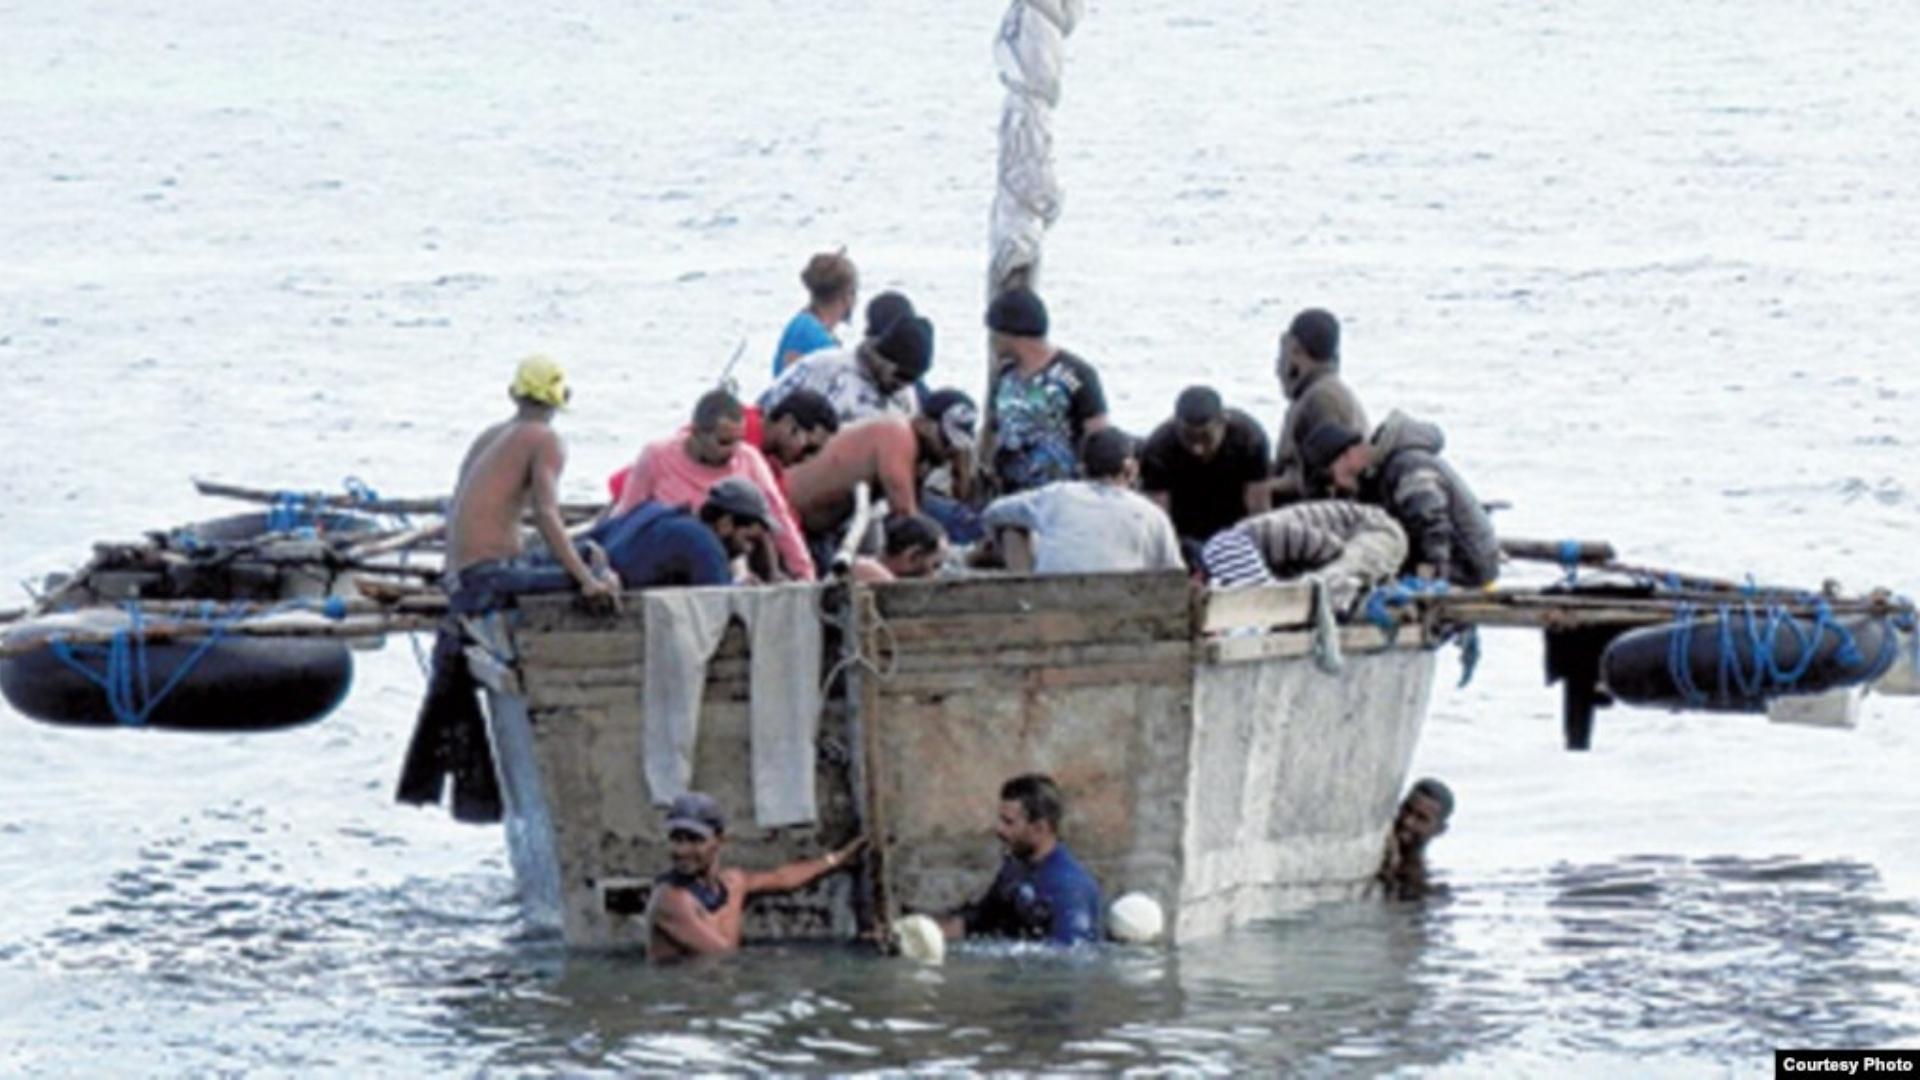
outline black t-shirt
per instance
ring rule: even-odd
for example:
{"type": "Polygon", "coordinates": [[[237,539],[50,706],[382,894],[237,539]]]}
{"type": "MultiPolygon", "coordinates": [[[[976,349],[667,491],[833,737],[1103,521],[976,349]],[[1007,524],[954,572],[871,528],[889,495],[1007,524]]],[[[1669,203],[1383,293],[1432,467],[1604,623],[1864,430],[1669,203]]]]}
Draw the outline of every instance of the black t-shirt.
{"type": "Polygon", "coordinates": [[[1212,459],[1202,463],[1180,443],[1178,421],[1169,420],[1158,427],[1148,439],[1140,455],[1142,488],[1149,492],[1168,492],[1171,497],[1171,518],[1180,536],[1203,542],[1246,516],[1244,486],[1269,477],[1269,441],[1260,423],[1238,409],[1225,410],[1226,430],[1224,441],[1212,459]]]}

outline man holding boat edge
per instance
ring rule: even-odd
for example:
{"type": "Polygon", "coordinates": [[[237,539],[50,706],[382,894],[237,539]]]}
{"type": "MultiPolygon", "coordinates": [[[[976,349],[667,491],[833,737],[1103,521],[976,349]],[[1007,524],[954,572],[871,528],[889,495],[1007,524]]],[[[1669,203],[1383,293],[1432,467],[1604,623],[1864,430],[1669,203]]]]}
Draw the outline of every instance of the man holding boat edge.
{"type": "Polygon", "coordinates": [[[726,834],[725,816],[717,802],[701,792],[687,792],[672,800],[666,823],[672,868],[657,877],[646,909],[649,960],[660,962],[737,952],[741,945],[741,925],[745,900],[756,893],[793,891],[849,864],[866,843],[864,836],[823,855],[762,871],[720,866],[720,854],[726,834]]]}
{"type": "Polygon", "coordinates": [[[1104,905],[1098,884],[1058,837],[1066,800],[1055,782],[1044,774],[1025,774],[1009,780],[1002,786],[994,831],[1007,853],[1000,870],[985,896],[940,921],[945,937],[986,936],[1036,941],[1065,946],[1104,940],[1104,905]]]}
{"type": "Polygon", "coordinates": [[[448,594],[450,614],[438,630],[430,678],[395,793],[400,802],[437,805],[450,778],[454,818],[484,824],[501,819],[502,803],[491,748],[477,700],[478,690],[467,664],[459,618],[508,604],[517,593],[561,592],[577,585],[584,596],[596,602],[616,603],[621,582],[605,565],[589,567],[603,555],[592,545],[585,559],[569,539],[558,507],[558,482],[565,463],[565,450],[550,421],[571,396],[562,368],[549,358],[534,355],[521,362],[509,387],[516,415],[481,432],[465,455],[448,512],[448,545],[443,586],[448,594]],[[530,510],[548,551],[526,554],[520,523],[530,510]]]}

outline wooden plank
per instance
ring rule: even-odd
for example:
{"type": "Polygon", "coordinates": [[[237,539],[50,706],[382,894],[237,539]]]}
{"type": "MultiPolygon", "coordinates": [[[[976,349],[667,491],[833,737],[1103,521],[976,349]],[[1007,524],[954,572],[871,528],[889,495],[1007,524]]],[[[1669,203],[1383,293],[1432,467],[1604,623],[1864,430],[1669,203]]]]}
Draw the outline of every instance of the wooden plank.
{"type": "Polygon", "coordinates": [[[523,632],[516,635],[522,665],[527,668],[592,668],[621,667],[638,663],[644,659],[644,638],[636,632],[609,630],[602,631],[567,631],[523,632]]]}
{"type": "Polygon", "coordinates": [[[1074,667],[1040,668],[1029,672],[1026,679],[1027,685],[1038,690],[1081,686],[1161,683],[1176,684],[1192,678],[1192,669],[1189,656],[1173,661],[1160,661],[1097,667],[1074,667]]]}
{"type": "Polygon", "coordinates": [[[927,670],[898,674],[880,683],[879,692],[888,707],[962,695],[1021,694],[1053,689],[1092,686],[1146,685],[1180,687],[1190,684],[1193,666],[1186,658],[1137,663],[1080,667],[1037,667],[1022,669],[997,668],[985,678],[978,669],[927,670]]]}
{"type": "Polygon", "coordinates": [[[895,652],[891,670],[897,676],[926,672],[959,671],[974,673],[989,669],[1006,668],[1086,666],[1097,667],[1138,663],[1171,662],[1189,663],[1194,655],[1192,641],[1183,640],[1077,643],[1035,647],[987,648],[926,648],[895,652]]]}
{"type": "MultiPolygon", "coordinates": [[[[1204,654],[1208,663],[1223,664],[1306,657],[1312,652],[1312,633],[1305,631],[1286,631],[1278,633],[1227,637],[1207,643],[1204,654]]],[[[1417,625],[1400,626],[1397,637],[1390,642],[1385,632],[1372,625],[1342,627],[1340,633],[1342,651],[1352,653],[1378,652],[1391,648],[1422,648],[1428,643],[1423,632],[1417,625]]]]}
{"type": "Polygon", "coordinates": [[[1588,565],[1612,562],[1616,557],[1615,549],[1607,541],[1553,541],[1507,537],[1499,539],[1499,547],[1502,554],[1515,559],[1559,563],[1563,562],[1564,547],[1569,544],[1576,563],[1588,565]]]}
{"type": "Polygon", "coordinates": [[[1205,593],[1197,620],[1198,631],[1203,634],[1213,634],[1234,629],[1302,626],[1310,623],[1313,612],[1312,590],[1309,583],[1303,581],[1245,588],[1210,590],[1205,593]]]}
{"type": "Polygon", "coordinates": [[[640,689],[632,685],[584,685],[561,683],[548,684],[529,687],[525,695],[530,709],[541,711],[556,709],[615,709],[627,706],[639,707],[640,689]]]}
{"type": "Polygon", "coordinates": [[[888,620],[880,636],[883,646],[890,639],[898,649],[937,648],[942,650],[1126,641],[1161,641],[1186,640],[1189,636],[1189,615],[1185,609],[1117,612],[1041,611],[1015,616],[1004,614],[970,614],[888,620]]]}
{"type": "Polygon", "coordinates": [[[1190,584],[1184,573],[1172,572],[1029,576],[999,575],[887,583],[872,587],[880,616],[889,620],[921,617],[978,614],[1012,615],[1051,610],[1090,611],[1094,610],[1187,611],[1190,584]]]}

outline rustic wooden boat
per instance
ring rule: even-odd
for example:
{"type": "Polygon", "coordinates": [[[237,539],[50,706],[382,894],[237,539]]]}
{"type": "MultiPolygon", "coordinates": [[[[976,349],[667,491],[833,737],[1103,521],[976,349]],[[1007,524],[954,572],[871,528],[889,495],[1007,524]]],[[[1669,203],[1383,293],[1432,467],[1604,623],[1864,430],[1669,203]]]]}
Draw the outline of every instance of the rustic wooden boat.
{"type": "MultiPolygon", "coordinates": [[[[1065,836],[1111,896],[1141,890],[1164,904],[1175,942],[1204,937],[1266,912],[1290,888],[1363,882],[1375,872],[1426,711],[1434,670],[1434,643],[1416,623],[1389,634],[1372,625],[1338,628],[1345,666],[1332,675],[1312,659],[1311,593],[1303,586],[1198,592],[1178,573],[1049,577],[995,576],[878,585],[787,586],[822,590],[823,611],[846,628],[819,658],[824,672],[845,658],[820,725],[815,777],[819,818],[812,826],[765,831],[752,826],[747,638],[735,624],[708,669],[690,786],[717,796],[735,822],[729,858],[761,866],[816,853],[862,832],[878,840],[860,878],[835,875],[802,892],[749,905],[749,938],[843,938],[906,911],[945,911],[985,888],[999,857],[989,829],[1001,781],[1028,770],[1052,773],[1071,800],[1065,836]]],[[[507,800],[509,849],[529,920],[559,930],[572,947],[606,948],[641,944],[649,882],[668,865],[662,819],[643,774],[645,616],[636,601],[617,614],[595,614],[568,596],[523,598],[517,613],[489,616],[467,654],[488,693],[491,735],[507,800]]]]}

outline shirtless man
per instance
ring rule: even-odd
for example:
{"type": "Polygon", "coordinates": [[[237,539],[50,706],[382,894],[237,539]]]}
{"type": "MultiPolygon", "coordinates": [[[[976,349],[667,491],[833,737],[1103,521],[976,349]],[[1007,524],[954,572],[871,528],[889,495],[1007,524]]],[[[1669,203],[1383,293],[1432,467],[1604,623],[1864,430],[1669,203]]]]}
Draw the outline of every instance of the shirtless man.
{"type": "Polygon", "coordinates": [[[584,596],[595,599],[617,597],[620,583],[610,571],[591,569],[569,539],[559,510],[558,482],[565,463],[565,450],[551,423],[555,411],[571,397],[561,368],[550,359],[536,356],[521,362],[509,390],[517,414],[483,431],[466,453],[448,514],[448,590],[455,610],[465,613],[497,605],[507,594],[561,591],[576,583],[584,596]],[[544,556],[524,555],[520,522],[529,509],[549,552],[544,556]]]}
{"type": "Polygon", "coordinates": [[[564,591],[576,583],[588,598],[610,601],[617,596],[621,582],[609,569],[591,570],[567,538],[557,505],[557,485],[565,453],[551,426],[552,415],[570,397],[562,370],[552,360],[533,356],[520,364],[509,390],[517,415],[482,432],[466,454],[448,513],[448,549],[444,579],[451,614],[438,628],[428,684],[402,768],[395,797],[406,804],[436,805],[450,786],[454,817],[479,824],[500,820],[503,810],[495,766],[475,683],[465,657],[465,636],[458,617],[497,608],[519,593],[564,591]],[[530,505],[553,556],[523,554],[520,521],[530,505]]]}
{"type": "Polygon", "coordinates": [[[719,855],[725,839],[725,818],[716,801],[703,793],[689,792],[676,798],[669,808],[667,823],[672,869],[658,877],[645,914],[649,925],[648,958],[656,962],[730,953],[739,950],[744,902],[750,894],[796,890],[843,866],[867,843],[863,837],[820,857],[794,862],[765,872],[720,866],[719,855]]]}
{"type": "Polygon", "coordinates": [[[843,427],[818,454],[787,471],[787,493],[793,509],[809,536],[830,533],[850,515],[856,486],[866,481],[885,497],[893,514],[913,514],[920,511],[919,484],[929,470],[942,463],[957,463],[963,470],[973,446],[976,411],[972,400],[961,390],[947,388],[928,395],[912,420],[880,416],[843,427]]]}

